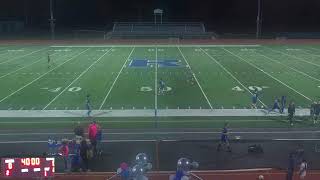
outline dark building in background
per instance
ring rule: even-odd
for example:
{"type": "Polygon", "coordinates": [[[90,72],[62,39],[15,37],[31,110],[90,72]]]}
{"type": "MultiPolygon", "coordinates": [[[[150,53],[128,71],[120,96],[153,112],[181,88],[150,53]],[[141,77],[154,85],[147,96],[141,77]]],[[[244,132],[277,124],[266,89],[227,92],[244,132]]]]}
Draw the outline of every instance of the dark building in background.
{"type": "MultiPolygon", "coordinates": [[[[256,27],[257,4],[257,0],[54,0],[54,9],[57,28],[94,27],[110,27],[114,21],[153,21],[153,9],[161,7],[164,11],[164,21],[203,21],[210,30],[221,32],[254,32],[256,27]]],[[[262,0],[263,13],[262,26],[264,32],[303,31],[320,31],[320,0],[262,0]]],[[[50,16],[49,11],[49,0],[1,0],[0,5],[0,19],[20,20],[24,22],[26,27],[43,28],[48,28],[49,24],[48,20],[50,16]]]]}

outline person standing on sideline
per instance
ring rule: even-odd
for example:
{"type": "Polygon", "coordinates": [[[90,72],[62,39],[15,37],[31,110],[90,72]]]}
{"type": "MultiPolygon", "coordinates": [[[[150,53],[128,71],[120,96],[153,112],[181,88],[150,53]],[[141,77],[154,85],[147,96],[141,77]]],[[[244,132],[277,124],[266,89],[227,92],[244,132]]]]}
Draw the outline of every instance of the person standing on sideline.
{"type": "Polygon", "coordinates": [[[91,117],[92,107],[91,103],[90,96],[88,93],[86,97],[86,102],[85,107],[86,105],[87,114],[86,112],[87,117],[91,117]]]}
{"type": "Polygon", "coordinates": [[[289,159],[287,173],[287,178],[285,179],[289,180],[293,180],[293,176],[295,163],[293,155],[293,153],[290,153],[289,155],[289,159]]]}
{"type": "Polygon", "coordinates": [[[222,145],[226,146],[227,147],[227,151],[230,152],[231,152],[231,147],[229,142],[228,133],[229,135],[228,130],[228,123],[225,123],[224,127],[221,134],[220,141],[217,148],[217,151],[220,151],[222,145]]]}
{"type": "Polygon", "coordinates": [[[307,168],[307,163],[305,159],[303,159],[300,165],[299,174],[299,176],[301,180],[305,179],[307,168]]]}
{"type": "Polygon", "coordinates": [[[69,152],[68,141],[67,139],[63,139],[62,141],[62,145],[59,150],[60,153],[59,154],[63,157],[64,163],[64,167],[65,171],[68,171],[69,157],[69,152]]]}
{"type": "Polygon", "coordinates": [[[88,132],[89,139],[93,148],[93,152],[95,155],[97,151],[96,147],[97,149],[96,145],[97,147],[97,140],[98,126],[96,122],[94,121],[89,125],[88,132]]]}
{"type": "Polygon", "coordinates": [[[83,137],[84,139],[84,129],[79,121],[78,123],[77,121],[77,124],[74,130],[75,137],[77,141],[81,141],[82,139],[83,137]]]}
{"type": "Polygon", "coordinates": [[[288,119],[291,126],[293,126],[293,119],[295,112],[295,105],[293,101],[289,104],[288,111],[288,119]]]}
{"type": "Polygon", "coordinates": [[[280,111],[281,111],[279,103],[281,103],[278,101],[281,101],[277,98],[276,98],[273,105],[271,109],[269,109],[268,113],[270,113],[272,111],[277,112],[274,110],[278,109],[280,113],[280,111]]]}
{"type": "Polygon", "coordinates": [[[281,98],[281,107],[280,112],[281,114],[284,113],[284,110],[286,106],[286,96],[283,95],[281,98]]]}
{"type": "Polygon", "coordinates": [[[88,150],[89,150],[86,139],[84,138],[83,138],[80,144],[80,158],[81,156],[82,163],[81,167],[83,171],[88,171],[89,169],[89,165],[88,150]]]}

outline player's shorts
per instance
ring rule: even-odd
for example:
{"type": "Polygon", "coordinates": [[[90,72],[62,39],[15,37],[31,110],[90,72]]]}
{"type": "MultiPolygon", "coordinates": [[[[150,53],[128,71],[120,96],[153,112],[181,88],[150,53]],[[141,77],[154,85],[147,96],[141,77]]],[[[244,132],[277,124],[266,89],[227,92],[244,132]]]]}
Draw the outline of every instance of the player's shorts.
{"type": "Polygon", "coordinates": [[[255,104],[257,103],[257,97],[252,97],[252,103],[255,104]]]}
{"type": "Polygon", "coordinates": [[[228,136],[224,135],[222,135],[220,141],[222,142],[220,143],[225,143],[225,144],[229,142],[228,136]]]}

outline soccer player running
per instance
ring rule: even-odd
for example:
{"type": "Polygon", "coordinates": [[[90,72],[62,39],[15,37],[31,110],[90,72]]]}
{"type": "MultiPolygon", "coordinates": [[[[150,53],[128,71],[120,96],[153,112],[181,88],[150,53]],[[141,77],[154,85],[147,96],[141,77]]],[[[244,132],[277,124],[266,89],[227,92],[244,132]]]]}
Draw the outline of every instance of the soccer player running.
{"type": "Polygon", "coordinates": [[[258,109],[257,108],[258,94],[258,90],[256,87],[252,95],[252,108],[258,109]]]}
{"type": "Polygon", "coordinates": [[[87,114],[86,112],[87,117],[91,117],[92,107],[89,93],[86,97],[86,102],[85,107],[86,105],[87,114]]]}
{"type": "Polygon", "coordinates": [[[159,94],[164,94],[165,88],[165,82],[161,79],[163,78],[160,78],[159,83],[159,94]]]}
{"type": "Polygon", "coordinates": [[[227,147],[227,151],[230,152],[231,152],[231,147],[229,142],[228,133],[229,135],[228,130],[228,123],[225,123],[225,124],[222,131],[219,144],[218,143],[217,151],[220,151],[222,145],[226,146],[227,147]]]}
{"type": "Polygon", "coordinates": [[[47,53],[47,57],[48,67],[49,70],[51,67],[51,59],[49,53],[47,53]]]}

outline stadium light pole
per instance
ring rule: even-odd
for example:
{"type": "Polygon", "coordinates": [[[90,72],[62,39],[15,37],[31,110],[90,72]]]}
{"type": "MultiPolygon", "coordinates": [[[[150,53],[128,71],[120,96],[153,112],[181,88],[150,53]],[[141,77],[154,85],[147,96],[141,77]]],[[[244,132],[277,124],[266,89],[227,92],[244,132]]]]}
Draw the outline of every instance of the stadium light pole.
{"type": "Polygon", "coordinates": [[[256,27],[256,37],[257,39],[260,38],[261,32],[262,16],[261,10],[262,8],[261,0],[258,0],[257,14],[256,27]]]}
{"type": "Polygon", "coordinates": [[[51,33],[51,39],[54,40],[55,38],[55,20],[53,14],[53,0],[50,0],[50,20],[49,18],[51,33]]]}

